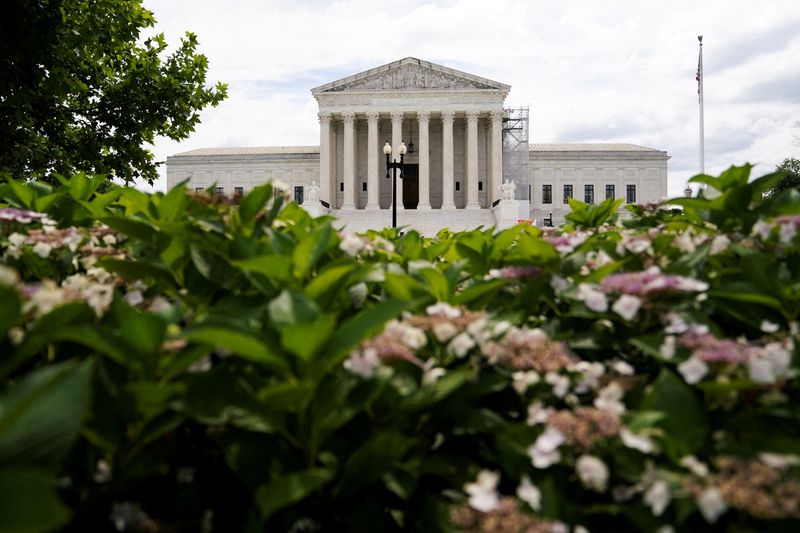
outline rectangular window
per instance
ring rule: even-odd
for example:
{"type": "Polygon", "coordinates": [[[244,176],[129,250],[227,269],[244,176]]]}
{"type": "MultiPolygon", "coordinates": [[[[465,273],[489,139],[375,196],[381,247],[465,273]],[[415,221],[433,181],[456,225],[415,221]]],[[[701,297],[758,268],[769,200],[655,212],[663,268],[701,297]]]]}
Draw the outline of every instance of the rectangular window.
{"type": "Polygon", "coordinates": [[[294,201],[298,204],[302,204],[304,201],[304,195],[303,197],[304,190],[303,186],[295,186],[294,189],[294,201]]]}
{"type": "Polygon", "coordinates": [[[203,192],[204,190],[204,188],[202,187],[195,187],[195,192],[203,192]]]}
{"type": "Polygon", "coordinates": [[[363,192],[367,192],[367,184],[366,182],[362,182],[362,190],[363,192]]]}
{"type": "Polygon", "coordinates": [[[240,186],[241,187],[234,187],[234,194],[237,195],[243,195],[244,191],[244,188],[240,186]]]}
{"type": "Polygon", "coordinates": [[[343,192],[344,190],[344,183],[342,182],[340,182],[340,191],[343,192]]]}
{"type": "Polygon", "coordinates": [[[585,184],[584,197],[584,202],[588,204],[593,203],[594,203],[594,189],[593,185],[589,184],[587,184],[586,186],[585,184]]]}
{"type": "Polygon", "coordinates": [[[478,186],[478,190],[481,191],[483,190],[483,182],[481,181],[479,181],[478,186]]]}
{"type": "Polygon", "coordinates": [[[569,204],[568,200],[569,198],[573,198],[573,185],[564,185],[563,188],[563,203],[565,204],[569,204]]]}
{"type": "Polygon", "coordinates": [[[455,189],[456,191],[460,191],[460,181],[456,181],[455,184],[455,189]]]}
{"type": "Polygon", "coordinates": [[[627,203],[631,204],[636,203],[636,185],[627,185],[626,188],[626,199],[627,203]]]}
{"type": "Polygon", "coordinates": [[[608,199],[615,199],[615,185],[611,184],[607,184],[605,187],[605,198],[608,199]]]}
{"type": "Polygon", "coordinates": [[[222,195],[224,192],[224,188],[222,187],[215,187],[214,190],[215,194],[218,195],[222,195]]]}
{"type": "Polygon", "coordinates": [[[552,204],[552,185],[542,185],[542,204],[552,204]]]}

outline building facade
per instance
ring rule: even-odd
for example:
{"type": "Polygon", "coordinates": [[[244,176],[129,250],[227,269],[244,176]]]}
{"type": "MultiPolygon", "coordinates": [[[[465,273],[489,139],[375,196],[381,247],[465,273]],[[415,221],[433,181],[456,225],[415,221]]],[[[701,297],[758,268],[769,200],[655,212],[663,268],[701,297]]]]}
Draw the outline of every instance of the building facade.
{"type": "Polygon", "coordinates": [[[241,193],[265,181],[278,180],[287,184],[291,195],[302,204],[310,187],[319,187],[319,205],[306,207],[336,215],[341,223],[354,231],[384,227],[390,220],[392,180],[387,179],[383,147],[386,142],[396,151],[402,141],[407,145],[404,178],[397,183],[398,224],[412,226],[424,233],[434,233],[445,226],[455,230],[509,223],[499,219],[501,208],[506,219],[533,218],[539,223],[560,221],[567,210],[563,196],[569,193],[580,200],[601,201],[612,184],[614,196],[640,203],[658,200],[666,196],[667,152],[626,144],[531,144],[524,139],[524,153],[509,151],[513,140],[520,140],[504,102],[511,86],[413,58],[407,58],[311,89],[319,105],[320,146],[199,149],[167,158],[168,188],[188,179],[190,188],[203,189],[213,186],[223,194],[241,193]],[[504,159],[521,161],[525,164],[504,165],[504,159]]]}

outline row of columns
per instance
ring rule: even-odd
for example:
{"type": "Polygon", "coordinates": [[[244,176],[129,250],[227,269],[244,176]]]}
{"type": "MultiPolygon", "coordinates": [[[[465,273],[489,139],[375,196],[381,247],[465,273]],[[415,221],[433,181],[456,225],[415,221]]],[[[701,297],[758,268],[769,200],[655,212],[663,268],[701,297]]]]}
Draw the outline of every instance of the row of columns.
{"type": "MultiPolygon", "coordinates": [[[[336,195],[332,134],[332,113],[319,113],[320,127],[320,181],[322,198],[333,206],[336,195]]],[[[343,179],[345,187],[342,209],[355,209],[357,192],[355,170],[355,125],[356,113],[345,112],[340,114],[344,125],[343,168],[343,179]]],[[[478,163],[478,111],[466,111],[467,135],[466,209],[480,209],[478,197],[479,188],[478,163]]],[[[489,203],[501,197],[502,165],[502,111],[491,111],[489,115],[491,123],[489,130],[489,182],[487,198],[489,203]]],[[[367,143],[367,209],[378,209],[379,171],[379,156],[382,152],[378,138],[378,128],[379,112],[366,112],[368,128],[367,143]]],[[[443,209],[455,209],[453,124],[455,111],[441,111],[443,149],[442,177],[443,181],[443,209]]],[[[418,111],[416,114],[419,126],[419,201],[417,209],[430,209],[430,177],[429,132],[430,111],[418,111]]],[[[395,150],[402,142],[402,125],[405,114],[401,111],[390,112],[392,128],[391,145],[395,150]]],[[[403,189],[401,180],[397,181],[398,206],[402,208],[403,189]]]]}

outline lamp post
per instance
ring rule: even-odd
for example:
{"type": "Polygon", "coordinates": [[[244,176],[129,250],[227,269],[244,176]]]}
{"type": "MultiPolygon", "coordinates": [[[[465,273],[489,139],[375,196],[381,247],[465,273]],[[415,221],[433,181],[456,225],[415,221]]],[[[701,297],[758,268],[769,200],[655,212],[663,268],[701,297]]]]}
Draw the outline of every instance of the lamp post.
{"type": "Polygon", "coordinates": [[[403,179],[404,161],[404,157],[407,151],[406,144],[402,141],[396,151],[400,156],[400,161],[398,162],[395,160],[389,161],[392,153],[392,148],[388,141],[387,141],[383,148],[383,151],[386,157],[386,179],[392,178],[392,227],[397,228],[396,211],[396,195],[397,191],[396,187],[397,171],[399,168],[400,172],[400,179],[403,179]]]}

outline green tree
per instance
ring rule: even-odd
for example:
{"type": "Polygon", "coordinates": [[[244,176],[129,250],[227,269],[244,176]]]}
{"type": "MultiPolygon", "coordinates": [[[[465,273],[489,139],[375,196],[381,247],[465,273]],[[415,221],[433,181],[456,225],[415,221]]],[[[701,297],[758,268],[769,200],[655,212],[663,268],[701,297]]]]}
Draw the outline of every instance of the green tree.
{"type": "Polygon", "coordinates": [[[781,171],[786,172],[786,176],[782,178],[778,184],[769,191],[769,195],[774,195],[791,188],[796,188],[800,187],[800,159],[794,158],[787,158],[776,167],[776,171],[781,171]]]}
{"type": "Polygon", "coordinates": [[[208,105],[215,106],[226,97],[227,85],[205,86],[208,59],[197,51],[197,37],[188,31],[176,49],[170,51],[162,33],[147,37],[141,34],[156,24],[153,14],[142,6],[141,0],[10,0],[4,3],[0,26],[0,176],[46,178],[55,172],[67,175],[80,171],[103,174],[126,181],[142,178],[151,183],[158,177],[158,165],[147,145],[158,135],[178,140],[186,138],[199,122],[199,112],[208,105]]]}

